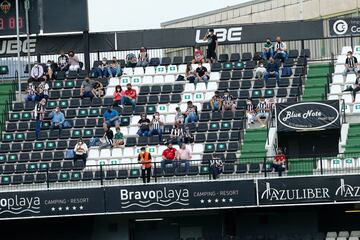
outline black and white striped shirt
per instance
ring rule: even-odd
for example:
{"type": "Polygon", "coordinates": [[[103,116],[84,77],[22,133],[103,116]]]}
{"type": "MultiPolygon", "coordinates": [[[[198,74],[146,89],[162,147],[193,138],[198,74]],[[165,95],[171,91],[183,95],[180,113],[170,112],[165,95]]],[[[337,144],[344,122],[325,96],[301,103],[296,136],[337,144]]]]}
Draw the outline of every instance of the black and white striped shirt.
{"type": "Polygon", "coordinates": [[[258,109],[260,113],[265,113],[268,106],[269,105],[265,102],[259,102],[257,106],[257,110],[258,109]]]}
{"type": "Polygon", "coordinates": [[[160,127],[160,119],[153,118],[152,121],[152,128],[155,129],[160,129],[161,125],[160,127]]]}
{"type": "Polygon", "coordinates": [[[279,48],[280,50],[281,51],[285,51],[286,47],[286,44],[283,42],[279,42],[281,43],[276,42],[275,46],[275,50],[276,52],[279,48]]]}
{"type": "Polygon", "coordinates": [[[253,112],[254,111],[254,107],[252,103],[247,103],[246,107],[246,111],[249,112],[253,112]]]}
{"type": "Polygon", "coordinates": [[[171,136],[174,137],[182,137],[183,135],[183,129],[181,128],[172,128],[171,132],[171,136]]]}
{"type": "Polygon", "coordinates": [[[354,68],[355,67],[355,63],[357,63],[357,58],[355,57],[351,57],[346,59],[346,63],[350,68],[354,68]]]}

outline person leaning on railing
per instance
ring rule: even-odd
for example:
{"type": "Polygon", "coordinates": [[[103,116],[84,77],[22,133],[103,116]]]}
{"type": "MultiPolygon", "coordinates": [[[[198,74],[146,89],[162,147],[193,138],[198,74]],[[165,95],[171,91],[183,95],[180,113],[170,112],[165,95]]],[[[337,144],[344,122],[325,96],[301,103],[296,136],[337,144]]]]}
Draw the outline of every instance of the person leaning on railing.
{"type": "Polygon", "coordinates": [[[283,153],[281,149],[278,149],[277,153],[274,158],[273,161],[273,168],[274,168],[277,173],[278,171],[278,176],[282,176],[282,172],[284,171],[286,167],[285,164],[286,160],[286,156],[283,153]]]}
{"type": "Polygon", "coordinates": [[[138,161],[141,165],[141,169],[142,175],[143,183],[148,183],[150,182],[151,174],[151,167],[152,167],[151,163],[152,157],[151,159],[151,154],[148,152],[147,152],[145,147],[141,147],[140,152],[138,156],[138,161]]]}

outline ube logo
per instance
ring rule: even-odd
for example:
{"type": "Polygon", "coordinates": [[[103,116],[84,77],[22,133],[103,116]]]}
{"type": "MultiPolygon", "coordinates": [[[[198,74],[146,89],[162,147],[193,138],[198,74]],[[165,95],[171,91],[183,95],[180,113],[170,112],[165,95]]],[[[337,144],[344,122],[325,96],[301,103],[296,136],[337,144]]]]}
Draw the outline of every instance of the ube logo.
{"type": "Polygon", "coordinates": [[[14,195],[16,196],[4,198],[0,198],[0,215],[6,213],[14,214],[17,215],[25,212],[29,212],[37,214],[40,213],[40,198],[38,197],[19,197],[18,195],[14,195]]]}
{"type": "Polygon", "coordinates": [[[176,205],[189,206],[189,190],[185,188],[175,189],[169,189],[165,186],[164,188],[153,190],[132,191],[125,189],[121,189],[120,191],[121,207],[125,209],[127,208],[136,206],[142,208],[147,208],[151,206],[156,205],[163,207],[167,207],[172,205],[176,205]]]}
{"type": "MultiPolygon", "coordinates": [[[[296,130],[317,130],[325,128],[333,124],[339,125],[338,121],[340,117],[339,110],[335,107],[329,104],[318,102],[305,102],[295,104],[282,108],[281,103],[278,109],[278,123],[288,128],[296,130]]],[[[338,102],[336,102],[337,106],[338,108],[338,102]]]]}
{"type": "MultiPolygon", "coordinates": [[[[218,39],[218,42],[223,42],[227,41],[232,42],[236,42],[241,41],[242,29],[242,27],[232,27],[230,28],[214,28],[214,34],[216,34],[218,39]]],[[[206,32],[205,30],[197,29],[196,31],[196,35],[195,39],[196,43],[205,43],[207,42],[203,40],[203,38],[206,32]]]]}

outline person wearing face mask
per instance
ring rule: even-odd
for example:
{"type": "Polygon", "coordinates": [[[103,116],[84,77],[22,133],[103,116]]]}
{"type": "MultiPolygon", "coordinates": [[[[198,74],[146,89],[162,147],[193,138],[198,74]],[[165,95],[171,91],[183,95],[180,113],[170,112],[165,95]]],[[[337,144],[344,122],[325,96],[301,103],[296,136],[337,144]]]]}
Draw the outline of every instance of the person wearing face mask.
{"type": "Polygon", "coordinates": [[[276,37],[276,42],[274,46],[274,59],[280,59],[283,63],[287,57],[287,51],[286,53],[287,48],[286,44],[283,42],[279,36],[276,37]]]}
{"type": "Polygon", "coordinates": [[[73,51],[71,51],[68,53],[69,59],[68,58],[69,64],[69,70],[72,71],[77,71],[80,67],[80,62],[78,58],[73,51]]]}
{"type": "Polygon", "coordinates": [[[44,69],[43,69],[42,65],[41,65],[36,61],[35,60],[34,65],[31,70],[31,76],[30,80],[33,81],[37,81],[41,79],[44,73],[44,69]]]}
{"type": "Polygon", "coordinates": [[[175,120],[174,124],[183,124],[184,122],[184,115],[181,111],[180,107],[176,107],[176,111],[175,120]]]}
{"type": "Polygon", "coordinates": [[[80,138],[74,148],[74,161],[81,160],[85,163],[83,164],[86,165],[86,161],[87,157],[88,148],[85,142],[80,138]]]}
{"type": "Polygon", "coordinates": [[[42,123],[44,119],[45,111],[46,99],[43,98],[41,101],[36,104],[34,109],[33,112],[33,116],[35,120],[35,131],[36,139],[40,138],[41,124],[42,123]]]}
{"type": "Polygon", "coordinates": [[[100,65],[97,67],[96,72],[96,76],[100,78],[107,77],[109,77],[109,69],[108,71],[109,66],[107,62],[107,58],[105,57],[103,57],[100,65]]]}
{"type": "Polygon", "coordinates": [[[174,158],[175,160],[177,150],[174,148],[171,142],[169,142],[166,149],[163,151],[162,155],[162,159],[163,159],[161,163],[161,167],[163,171],[164,171],[167,165],[171,165],[174,166],[174,158]]]}
{"type": "Polygon", "coordinates": [[[268,105],[265,100],[264,97],[260,97],[259,103],[258,104],[256,108],[256,113],[257,111],[256,118],[260,123],[262,128],[266,127],[266,124],[268,120],[269,116],[269,110],[268,105]],[[265,118],[265,120],[262,120],[262,118],[265,118]]]}
{"type": "Polygon", "coordinates": [[[264,65],[262,61],[259,61],[258,67],[256,68],[255,73],[256,77],[260,80],[263,80],[264,78],[264,76],[266,72],[266,67],[265,69],[264,65]]]}
{"type": "Polygon", "coordinates": [[[99,81],[94,81],[94,83],[92,91],[92,95],[95,97],[101,98],[104,94],[104,89],[103,84],[99,81]]]}
{"type": "Polygon", "coordinates": [[[246,109],[247,125],[248,129],[250,126],[250,124],[254,124],[255,120],[255,109],[251,98],[248,98],[246,104],[246,109]]]}
{"type": "Polygon", "coordinates": [[[207,72],[207,68],[203,66],[201,62],[200,62],[194,73],[195,75],[194,84],[196,89],[196,87],[197,83],[202,81],[205,82],[206,90],[208,85],[209,80],[209,76],[207,72]]]}
{"type": "Polygon", "coordinates": [[[348,51],[347,53],[347,57],[345,61],[345,68],[342,74],[343,78],[343,81],[346,82],[346,78],[348,73],[352,73],[357,74],[357,66],[358,62],[356,57],[354,56],[353,55],[352,51],[348,51]]]}
{"type": "Polygon", "coordinates": [[[137,133],[141,138],[143,136],[148,137],[150,134],[150,121],[147,117],[146,113],[142,113],[141,116],[140,120],[138,121],[138,125],[139,129],[137,133]]]}
{"type": "Polygon", "coordinates": [[[37,90],[38,95],[37,96],[37,101],[39,101],[43,99],[43,97],[47,101],[49,97],[49,86],[47,82],[47,77],[45,76],[44,75],[41,79],[41,83],[38,85],[37,90]]]}
{"type": "Polygon", "coordinates": [[[273,45],[270,38],[267,38],[265,44],[264,42],[263,51],[262,58],[265,60],[267,60],[271,57],[273,57],[273,45]]]}
{"type": "Polygon", "coordinates": [[[171,129],[169,142],[170,142],[174,144],[176,143],[177,144],[180,146],[182,143],[184,139],[184,134],[183,130],[178,123],[175,123],[172,129],[171,129]]]}
{"type": "Polygon", "coordinates": [[[264,73],[264,77],[265,83],[267,83],[269,76],[274,77],[275,77],[278,84],[279,80],[279,64],[276,62],[274,60],[271,56],[269,59],[269,61],[266,66],[266,72],[264,73]]]}
{"type": "Polygon", "coordinates": [[[214,34],[214,29],[209,29],[208,33],[206,33],[203,39],[205,41],[207,41],[207,59],[209,63],[213,63],[217,61],[218,39],[216,34],[214,34]]]}
{"type": "Polygon", "coordinates": [[[198,120],[198,117],[197,106],[193,105],[192,101],[188,101],[187,104],[187,108],[185,113],[186,117],[185,120],[185,124],[192,123],[198,120]]]}
{"type": "Polygon", "coordinates": [[[143,182],[144,183],[149,183],[151,178],[151,169],[152,165],[151,162],[152,158],[150,153],[146,151],[146,149],[145,147],[141,147],[140,152],[138,156],[138,163],[142,164],[141,165],[141,174],[143,182]]]}
{"type": "Polygon", "coordinates": [[[60,107],[56,107],[49,115],[49,118],[51,118],[51,121],[50,130],[57,128],[59,129],[59,136],[61,136],[61,134],[65,120],[64,114],[60,111],[60,107]]]}
{"type": "Polygon", "coordinates": [[[110,105],[107,110],[103,115],[103,119],[104,125],[115,126],[116,128],[119,127],[119,114],[115,109],[114,110],[112,105],[110,105]]]}
{"type": "Polygon", "coordinates": [[[124,93],[124,94],[121,98],[121,107],[124,108],[122,107],[126,104],[131,104],[133,109],[133,111],[135,111],[136,103],[137,93],[135,89],[132,89],[132,85],[129,83],[127,84],[127,88],[124,93]]]}
{"type": "Polygon", "coordinates": [[[193,61],[192,59],[192,64],[200,63],[204,63],[205,62],[204,55],[203,51],[201,50],[200,46],[195,46],[194,57],[193,61]]]}
{"type": "Polygon", "coordinates": [[[210,102],[210,106],[213,112],[218,111],[220,111],[222,108],[222,100],[221,96],[220,96],[218,91],[215,91],[215,93],[213,97],[211,98],[210,102]]]}
{"type": "Polygon", "coordinates": [[[34,85],[31,81],[30,79],[26,90],[27,94],[26,98],[24,99],[27,101],[31,101],[35,102],[37,98],[37,92],[34,85]]]}
{"type": "Polygon", "coordinates": [[[118,59],[114,56],[110,65],[108,68],[108,72],[110,77],[117,77],[121,76],[122,72],[121,71],[121,67],[117,60],[118,59]]]}
{"type": "Polygon", "coordinates": [[[225,90],[222,99],[222,113],[223,113],[228,110],[232,110],[230,111],[234,112],[236,111],[236,107],[235,98],[231,95],[229,94],[228,90],[225,90]]]}
{"type": "Polygon", "coordinates": [[[123,95],[124,97],[125,92],[123,91],[121,86],[119,85],[118,84],[115,88],[115,90],[113,94],[114,98],[113,106],[120,106],[121,104],[121,99],[123,95]]]}
{"type": "Polygon", "coordinates": [[[144,67],[144,68],[148,65],[149,61],[149,55],[148,57],[147,49],[145,47],[141,47],[138,55],[138,59],[137,59],[138,61],[136,65],[136,67],[144,67]]]}
{"type": "Polygon", "coordinates": [[[84,81],[82,83],[80,90],[80,95],[82,99],[85,98],[89,97],[92,102],[93,96],[94,98],[93,91],[92,93],[94,87],[95,81],[91,80],[90,79],[89,77],[85,77],[84,81]]]}
{"type": "Polygon", "coordinates": [[[65,72],[69,70],[69,60],[68,56],[66,56],[64,51],[62,51],[61,50],[60,55],[58,58],[58,69],[56,70],[61,71],[65,71],[65,72]]]}
{"type": "Polygon", "coordinates": [[[46,64],[46,75],[49,80],[53,80],[54,78],[54,72],[56,71],[57,67],[56,62],[55,64],[53,60],[48,60],[46,64]]]}
{"type": "Polygon", "coordinates": [[[160,113],[158,112],[157,111],[154,115],[152,121],[151,119],[150,128],[151,129],[149,135],[149,136],[158,135],[159,137],[159,143],[163,142],[162,141],[162,128],[164,124],[160,117],[160,113]]]}

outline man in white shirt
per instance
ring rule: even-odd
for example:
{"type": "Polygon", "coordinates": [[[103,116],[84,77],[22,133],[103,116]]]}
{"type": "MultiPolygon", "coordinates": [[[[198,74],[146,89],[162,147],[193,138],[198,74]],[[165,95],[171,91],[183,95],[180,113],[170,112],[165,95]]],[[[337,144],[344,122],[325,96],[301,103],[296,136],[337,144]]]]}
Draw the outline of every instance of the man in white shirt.
{"type": "Polygon", "coordinates": [[[87,144],[83,142],[82,138],[80,138],[74,148],[74,161],[76,161],[80,159],[83,160],[84,163],[86,163],[86,161],[88,149],[87,144]]]}
{"type": "Polygon", "coordinates": [[[276,43],[274,45],[274,59],[281,59],[282,62],[284,62],[287,57],[287,47],[285,43],[283,42],[279,36],[277,36],[276,39],[276,43]]]}
{"type": "Polygon", "coordinates": [[[36,62],[35,60],[34,65],[31,70],[31,80],[36,81],[42,77],[44,73],[44,70],[42,66],[38,64],[37,60],[36,62]]]}

